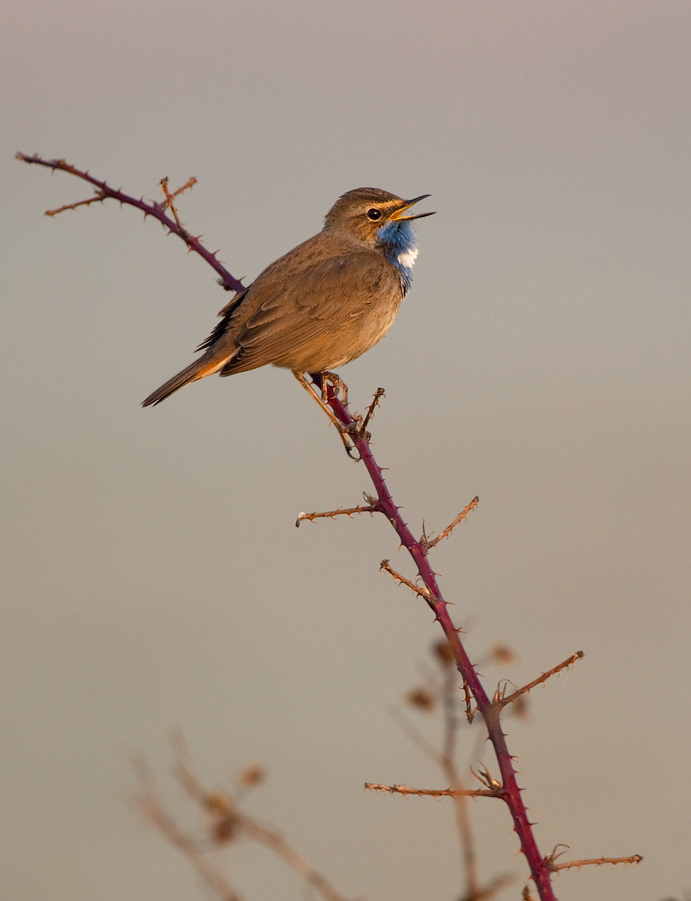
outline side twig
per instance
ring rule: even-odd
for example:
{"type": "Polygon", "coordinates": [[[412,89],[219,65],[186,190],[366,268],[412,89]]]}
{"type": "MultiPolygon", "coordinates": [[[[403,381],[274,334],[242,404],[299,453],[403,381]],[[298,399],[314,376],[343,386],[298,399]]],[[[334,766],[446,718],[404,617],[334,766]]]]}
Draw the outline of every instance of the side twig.
{"type": "Polygon", "coordinates": [[[556,863],[557,859],[567,852],[569,846],[563,845],[557,845],[550,854],[546,856],[545,860],[547,864],[553,872],[561,870],[576,868],[579,869],[584,866],[601,866],[607,864],[614,866],[619,864],[634,865],[641,863],[644,858],[640,855],[636,854],[622,857],[605,857],[575,860],[556,863]]]}
{"type": "Polygon", "coordinates": [[[295,524],[298,528],[303,521],[314,521],[319,518],[334,518],[342,515],[351,516],[355,514],[376,512],[376,506],[371,503],[348,508],[341,508],[329,511],[306,513],[303,512],[298,515],[295,524]]]}
{"type": "Polygon", "coordinates": [[[432,607],[429,589],[425,586],[421,588],[406,577],[392,568],[388,560],[383,560],[380,564],[380,569],[387,572],[392,575],[393,579],[400,584],[404,584],[412,591],[421,597],[432,607]]]}
{"type": "Polygon", "coordinates": [[[455,798],[464,797],[487,797],[496,798],[500,797],[500,792],[482,789],[472,790],[448,788],[446,789],[422,789],[396,784],[390,785],[366,782],[363,787],[368,790],[384,792],[392,794],[401,794],[405,796],[411,795],[416,796],[429,796],[434,798],[447,797],[455,798]]]}
{"type": "Polygon", "coordinates": [[[508,695],[504,695],[503,691],[506,683],[502,684],[495,694],[494,701],[502,707],[506,706],[514,702],[519,698],[529,692],[538,685],[543,684],[552,676],[557,674],[584,658],[584,651],[577,651],[568,658],[527,684],[508,695]]]}
{"type": "Polygon", "coordinates": [[[644,859],[642,855],[636,854],[624,857],[605,857],[576,860],[552,865],[551,868],[553,872],[566,869],[575,868],[579,869],[583,866],[601,866],[607,864],[615,866],[619,864],[635,865],[641,863],[644,859]]]}
{"type": "Polygon", "coordinates": [[[420,541],[421,546],[428,551],[438,544],[440,541],[449,536],[456,526],[467,518],[468,514],[479,504],[479,496],[475,496],[451,523],[436,537],[432,539],[428,539],[424,534],[420,541]]]}

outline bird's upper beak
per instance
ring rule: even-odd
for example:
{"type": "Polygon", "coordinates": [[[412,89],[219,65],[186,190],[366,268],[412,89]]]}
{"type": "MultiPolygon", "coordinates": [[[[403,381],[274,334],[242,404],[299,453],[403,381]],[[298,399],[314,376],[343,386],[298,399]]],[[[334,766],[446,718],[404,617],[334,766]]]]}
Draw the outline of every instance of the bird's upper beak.
{"type": "Polygon", "coordinates": [[[403,216],[402,214],[419,201],[430,196],[429,194],[424,194],[412,199],[403,201],[403,205],[397,210],[391,214],[389,218],[392,220],[412,220],[436,214],[434,212],[430,212],[409,216],[403,216]]]}

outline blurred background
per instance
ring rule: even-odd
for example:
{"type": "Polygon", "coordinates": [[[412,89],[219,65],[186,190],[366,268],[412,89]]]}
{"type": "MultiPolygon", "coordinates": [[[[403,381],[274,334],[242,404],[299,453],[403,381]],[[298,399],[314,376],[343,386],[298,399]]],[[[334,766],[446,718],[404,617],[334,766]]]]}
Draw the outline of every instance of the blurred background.
{"type": "MultiPolygon", "coordinates": [[[[369,486],[363,467],[347,460],[334,430],[289,374],[272,368],[192,385],[155,409],[140,409],[144,396],[188,362],[227,299],[209,268],[154,222],[112,202],[47,219],[44,210],[90,196],[87,184],[13,160],[15,151],[63,157],[137,196],[159,200],[158,180],[199,182],[180,199],[181,217],[238,276],[250,281],[269,262],[320,229],[324,213],[343,191],[368,184],[408,197],[429,192],[413,288],[386,340],[342,372],[361,411],[379,385],[388,390],[373,427],[376,454],[413,530],[439,531],[477,493],[481,505],[433,557],[472,658],[481,661],[498,641],[512,646],[513,663],[481,665],[489,691],[504,677],[519,686],[579,649],[586,659],[530,696],[528,716],[506,722],[541,851],[566,843],[573,858],[642,853],[642,865],[564,873],[555,882],[560,901],[688,898],[689,890],[689,648],[691,391],[689,277],[691,4],[670,0],[439,2],[129,2],[9,3],[2,28],[3,457],[2,746],[2,896],[15,899],[198,898],[204,891],[187,864],[131,809],[132,757],[146,757],[176,811],[179,790],[170,777],[170,728],[182,729],[201,780],[221,788],[249,763],[265,765],[269,780],[247,799],[252,814],[274,824],[349,897],[454,899],[464,888],[451,803],[366,793],[364,781],[443,787],[443,776],[390,714],[430,665],[429,648],[439,634],[426,607],[377,568],[382,557],[412,577],[412,568],[384,519],[365,516],[293,527],[297,512],[357,504],[369,486]]],[[[526,868],[502,804],[472,803],[481,878],[514,874],[501,899],[518,898],[526,868]]],[[[226,857],[235,886],[244,898],[304,898],[304,886],[263,850],[232,845],[226,857]]],[[[459,734],[459,767],[496,766],[474,729],[459,734]]],[[[440,739],[437,721],[408,714],[432,743],[440,739]]]]}

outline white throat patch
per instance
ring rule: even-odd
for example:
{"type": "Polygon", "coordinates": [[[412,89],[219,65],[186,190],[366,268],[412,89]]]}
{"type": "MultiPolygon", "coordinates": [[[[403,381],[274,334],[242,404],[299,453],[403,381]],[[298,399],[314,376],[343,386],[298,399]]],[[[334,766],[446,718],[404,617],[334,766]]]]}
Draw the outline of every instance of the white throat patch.
{"type": "Polygon", "coordinates": [[[400,252],[397,257],[398,264],[405,269],[412,269],[413,266],[417,258],[419,252],[417,247],[412,247],[400,252]]]}

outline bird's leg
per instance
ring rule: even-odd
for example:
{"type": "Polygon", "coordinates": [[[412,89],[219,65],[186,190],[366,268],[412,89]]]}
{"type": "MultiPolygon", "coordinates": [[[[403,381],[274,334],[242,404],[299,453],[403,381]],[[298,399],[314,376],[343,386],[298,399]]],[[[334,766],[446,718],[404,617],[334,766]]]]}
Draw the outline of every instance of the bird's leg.
{"type": "Polygon", "coordinates": [[[314,389],[305,378],[304,374],[293,371],[293,375],[323,410],[337,429],[342,440],[347,453],[352,458],[352,451],[354,447],[349,436],[350,431],[349,427],[340,422],[327,402],[328,397],[326,381],[322,376],[325,374],[317,373],[311,374],[315,384],[320,390],[319,392],[314,389]]]}

